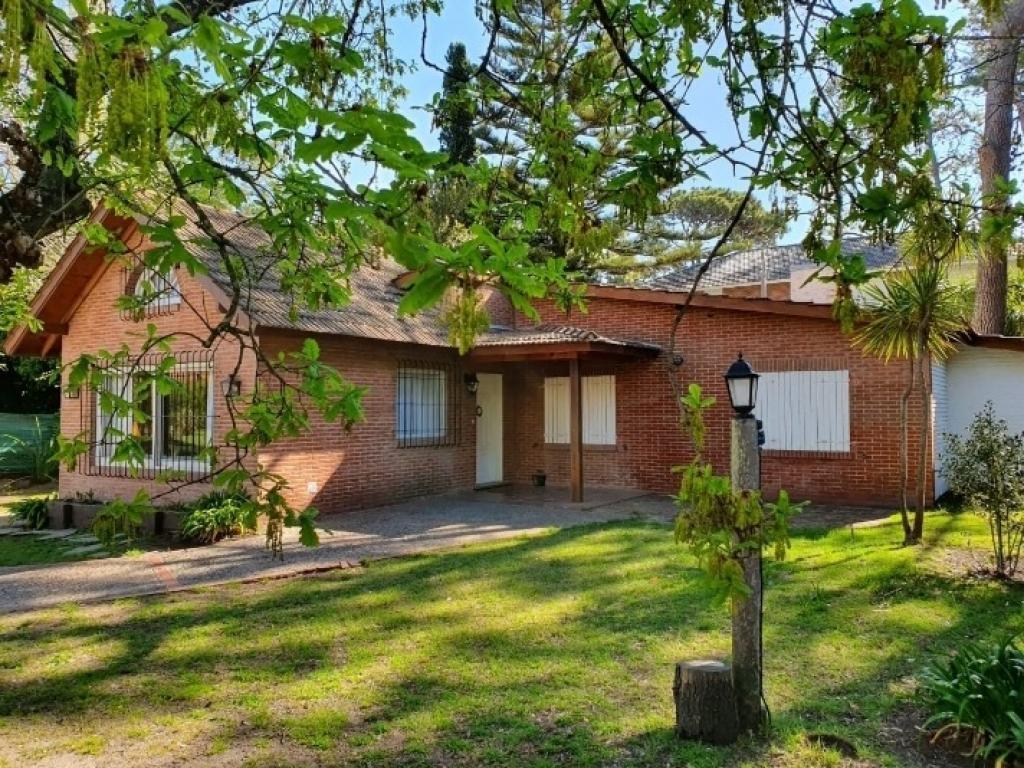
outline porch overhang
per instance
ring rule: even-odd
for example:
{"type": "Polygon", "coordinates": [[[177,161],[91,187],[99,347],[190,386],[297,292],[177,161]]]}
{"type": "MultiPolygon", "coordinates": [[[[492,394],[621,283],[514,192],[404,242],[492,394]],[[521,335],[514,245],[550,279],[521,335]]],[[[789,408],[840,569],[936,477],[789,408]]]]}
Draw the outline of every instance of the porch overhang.
{"type": "Polygon", "coordinates": [[[549,361],[580,359],[624,360],[652,359],[660,353],[659,349],[620,348],[598,343],[581,343],[538,345],[509,345],[474,348],[465,358],[470,361],[487,362],[549,361]]]}
{"type": "Polygon", "coordinates": [[[616,339],[583,329],[565,326],[540,326],[532,329],[493,329],[480,337],[476,347],[467,354],[467,360],[477,362],[498,362],[579,360],[583,359],[624,360],[654,359],[663,351],[659,346],[645,342],[616,339]]]}
{"type": "Polygon", "coordinates": [[[476,347],[466,356],[469,363],[566,361],[568,365],[569,381],[569,469],[572,503],[584,502],[583,461],[583,403],[581,362],[589,360],[632,361],[656,358],[662,351],[659,346],[645,342],[611,338],[590,330],[566,326],[540,326],[526,329],[495,328],[480,337],[476,347]]]}

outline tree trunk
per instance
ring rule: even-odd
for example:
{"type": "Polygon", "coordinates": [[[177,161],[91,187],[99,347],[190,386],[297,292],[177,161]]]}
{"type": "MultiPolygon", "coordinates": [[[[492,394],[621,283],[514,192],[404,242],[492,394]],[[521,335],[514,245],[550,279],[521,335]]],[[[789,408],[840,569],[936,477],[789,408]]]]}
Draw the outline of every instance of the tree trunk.
{"type": "Polygon", "coordinates": [[[1001,578],[1007,575],[1005,554],[1004,553],[1004,546],[1002,522],[1002,509],[994,511],[995,538],[996,542],[995,552],[996,558],[996,572],[1001,578]]]}
{"type": "Polygon", "coordinates": [[[718,745],[731,744],[737,740],[739,733],[731,671],[727,664],[717,661],[698,660],[677,663],[673,689],[676,712],[676,733],[681,738],[701,741],[718,745]]]}
{"type": "Polygon", "coordinates": [[[910,357],[909,362],[910,366],[908,383],[901,395],[899,416],[900,424],[900,440],[899,469],[901,485],[901,519],[904,535],[904,544],[912,543],[913,533],[908,514],[909,451],[909,430],[908,421],[909,399],[912,392],[914,373],[914,360],[910,357]]]}
{"type": "MultiPolygon", "coordinates": [[[[9,148],[9,160],[22,173],[17,182],[0,192],[0,283],[8,282],[16,267],[39,267],[42,255],[40,241],[49,235],[75,225],[90,214],[92,207],[77,171],[67,178],[56,166],[43,162],[47,151],[72,157],[88,150],[73,145],[73,141],[60,133],[41,142],[38,135],[28,135],[17,120],[4,117],[0,122],[0,143],[9,148]]],[[[170,33],[182,30],[203,15],[218,15],[248,4],[254,0],[172,0],[170,4],[150,7],[156,17],[162,18],[170,33]],[[164,10],[173,7],[177,13],[173,16],[165,14],[164,10]]],[[[64,65],[58,81],[73,97],[75,90],[75,70],[73,61],[68,65],[64,65]]]]}
{"type": "Polygon", "coordinates": [[[923,351],[919,361],[919,376],[921,400],[921,412],[922,422],[920,432],[917,473],[916,504],[913,528],[913,538],[915,542],[920,542],[923,537],[924,514],[927,498],[927,461],[931,432],[931,388],[929,383],[930,373],[927,367],[931,359],[923,351]]]}
{"type": "MultiPolygon", "coordinates": [[[[1004,7],[1002,16],[991,24],[991,37],[985,70],[985,106],[983,135],[979,155],[982,203],[985,207],[984,220],[1006,215],[1011,201],[1000,185],[1009,180],[1011,167],[1013,110],[1016,97],[1016,79],[1022,34],[1024,30],[1024,0],[1015,0],[1004,7]]],[[[972,322],[973,330],[983,334],[1002,334],[1005,326],[1007,293],[1007,260],[1008,238],[998,236],[984,242],[976,273],[976,291],[972,322]]]]}

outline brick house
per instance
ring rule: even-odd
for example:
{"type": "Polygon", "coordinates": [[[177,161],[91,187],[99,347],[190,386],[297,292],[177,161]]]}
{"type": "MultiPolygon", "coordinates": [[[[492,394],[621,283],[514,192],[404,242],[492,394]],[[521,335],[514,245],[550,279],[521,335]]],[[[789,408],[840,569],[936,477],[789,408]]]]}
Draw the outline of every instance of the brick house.
{"type": "MultiPolygon", "coordinates": [[[[669,354],[671,328],[690,285],[684,271],[674,270],[632,287],[590,285],[587,311],[566,317],[549,302],[540,303],[540,325],[516,315],[497,291],[486,296],[493,326],[463,358],[451,347],[435,311],[404,319],[396,316],[404,275],[395,263],[363,267],[352,277],[353,302],[344,308],[291,313],[272,272],[251,270],[241,301],[261,350],[271,355],[296,349],[310,336],[318,341],[324,360],[353,382],[369,387],[364,402],[366,420],[349,432],[317,418],[304,436],[279,441],[260,451],[255,460],[289,479],[291,500],[328,514],[422,495],[500,483],[529,483],[536,473],[579,496],[591,485],[673,492],[678,482],[671,469],[690,460],[691,450],[679,427],[670,376],[684,389],[694,380],[719,400],[709,416],[708,457],[724,472],[727,467],[729,406],[722,375],[740,350],[761,376],[757,414],[765,421],[762,482],[769,494],[785,487],[795,498],[827,503],[890,505],[898,501],[898,400],[907,378],[906,366],[864,357],[839,330],[820,287],[804,285],[795,249],[766,249],[728,258],[695,297],[680,326],[673,356],[669,354]]],[[[140,331],[151,323],[159,333],[174,333],[183,393],[164,397],[153,391],[143,399],[152,416],[142,436],[147,453],[146,469],[133,478],[109,459],[114,447],[103,440],[105,414],[93,392],[64,392],[60,428],[67,437],[85,433],[93,448],[75,470],[60,472],[61,497],[92,490],[99,498],[132,495],[142,486],[166,500],[184,500],[210,490],[208,483],[192,482],[172,492],[158,478],[164,469],[207,474],[194,458],[198,448],[229,430],[225,396],[252,392],[262,372],[253,352],[230,340],[206,351],[197,341],[223,316],[232,290],[215,256],[198,250],[210,274],[192,277],[182,268],[161,276],[145,276],[79,239],[71,243],[32,305],[42,327],[14,329],[4,344],[7,354],[57,356],[66,363],[85,353],[127,345],[138,350],[140,331]],[[140,318],[117,310],[117,297],[148,281],[166,288],[140,318]]],[[[262,240],[235,215],[210,211],[219,227],[231,230],[234,244],[257,264],[262,240]]],[[[134,250],[147,247],[136,222],[100,210],[94,217],[134,250]]],[[[914,422],[918,409],[911,403],[911,472],[919,439],[929,439],[931,427],[914,422]]],[[[870,258],[882,265],[891,255],[879,249],[870,258]]]]}

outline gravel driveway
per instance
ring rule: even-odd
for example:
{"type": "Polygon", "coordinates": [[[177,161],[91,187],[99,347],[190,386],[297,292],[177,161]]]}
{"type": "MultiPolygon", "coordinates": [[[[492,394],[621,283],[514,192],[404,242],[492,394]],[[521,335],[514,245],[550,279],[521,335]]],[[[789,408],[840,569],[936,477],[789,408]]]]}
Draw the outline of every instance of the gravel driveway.
{"type": "Polygon", "coordinates": [[[667,497],[611,492],[593,494],[594,502],[582,505],[525,499],[520,502],[502,494],[482,492],[440,496],[321,518],[321,544],[315,548],[302,547],[294,530],[287,530],[283,562],[269,557],[262,534],[224,541],[211,546],[147,553],[141,556],[113,558],[56,565],[0,568],[0,613],[19,612],[58,605],[162,593],[228,582],[272,578],[325,569],[350,567],[360,562],[464,545],[469,543],[542,533],[552,528],[633,518],[669,519],[673,507],[667,497]]]}

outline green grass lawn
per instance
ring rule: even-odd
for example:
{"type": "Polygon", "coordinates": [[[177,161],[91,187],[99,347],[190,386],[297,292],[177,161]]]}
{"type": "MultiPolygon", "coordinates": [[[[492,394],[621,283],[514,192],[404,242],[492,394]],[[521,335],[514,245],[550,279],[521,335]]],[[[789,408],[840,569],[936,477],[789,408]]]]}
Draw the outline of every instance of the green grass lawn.
{"type": "Polygon", "coordinates": [[[0,618],[0,765],[137,766],[750,766],[917,765],[892,733],[909,727],[914,674],[928,658],[966,639],[998,638],[1024,629],[1024,590],[961,578],[947,571],[949,549],[987,544],[986,529],[977,517],[935,514],[927,520],[928,542],[918,549],[899,548],[899,526],[797,533],[789,561],[767,568],[766,645],[767,693],[775,724],[768,742],[718,750],[673,739],[672,664],[681,659],[724,655],[729,645],[727,606],[715,602],[693,561],[674,543],[668,526],[634,522],[574,528],[537,538],[474,546],[452,552],[380,562],[360,570],[0,618]],[[852,763],[816,746],[811,734],[836,734],[855,744],[860,756],[852,763]]]}
{"type": "MultiPolygon", "coordinates": [[[[38,538],[34,536],[10,536],[0,535],[0,568],[17,566],[40,565],[69,562],[77,560],[86,559],[87,555],[79,555],[69,554],[69,550],[73,549],[79,544],[71,544],[54,539],[38,538]]],[[[11,504],[19,500],[30,498],[46,498],[52,495],[52,486],[47,485],[42,491],[37,487],[15,491],[5,491],[0,494],[0,517],[7,517],[11,504]]]]}
{"type": "Polygon", "coordinates": [[[67,553],[70,547],[53,540],[45,539],[38,539],[32,536],[0,536],[0,567],[49,564],[81,559],[67,553]]]}
{"type": "MultiPolygon", "coordinates": [[[[0,536],[0,567],[34,565],[61,562],[77,559],[67,555],[67,547],[51,540],[38,539],[30,536],[11,537],[7,536],[0,536]]],[[[45,498],[51,489],[48,485],[44,491],[32,488],[15,491],[0,491],[0,517],[6,517],[11,504],[18,500],[30,498],[45,498]]]]}

